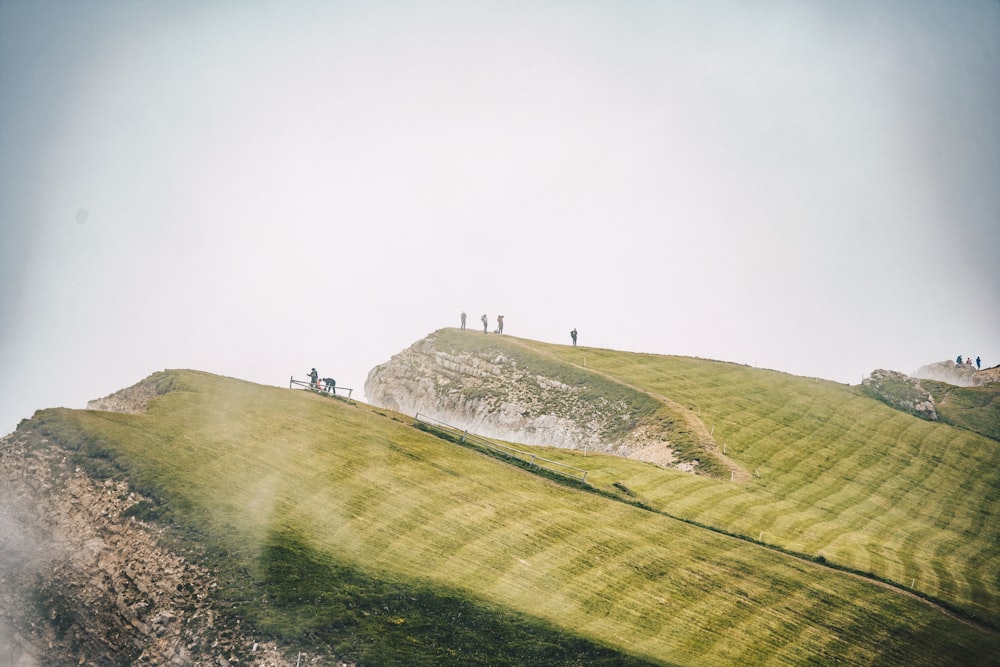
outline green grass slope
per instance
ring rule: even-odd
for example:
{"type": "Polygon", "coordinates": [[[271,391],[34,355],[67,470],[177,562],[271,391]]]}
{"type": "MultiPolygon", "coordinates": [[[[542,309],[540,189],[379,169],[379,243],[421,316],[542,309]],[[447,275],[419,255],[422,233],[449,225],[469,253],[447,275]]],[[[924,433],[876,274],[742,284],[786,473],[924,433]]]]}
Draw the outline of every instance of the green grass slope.
{"type": "MultiPolygon", "coordinates": [[[[486,336],[460,329],[441,329],[432,335],[434,347],[454,354],[465,351],[491,360],[500,355],[513,361],[518,370],[560,382],[574,388],[585,402],[600,404],[618,404],[628,406],[629,420],[616,420],[610,428],[590,424],[590,430],[599,429],[605,443],[620,439],[633,429],[644,430],[649,437],[670,442],[675,457],[680,461],[693,463],[700,474],[718,477],[728,476],[729,471],[712,446],[712,439],[702,422],[667,397],[653,396],[643,388],[629,386],[618,379],[608,378],[572,361],[568,362],[550,354],[542,354],[527,341],[509,336],[486,336]]],[[[556,414],[586,420],[591,415],[585,414],[574,415],[572,409],[559,404],[557,397],[553,403],[538,410],[548,409],[556,414]]],[[[480,382],[475,387],[476,393],[486,393],[491,390],[488,382],[480,382]]]]}
{"type": "MultiPolygon", "coordinates": [[[[136,514],[172,523],[176,540],[199,545],[200,557],[219,574],[225,586],[215,593],[242,618],[296,646],[322,647],[366,665],[888,664],[943,665],[989,664],[1000,652],[999,636],[891,588],[591,492],[570,488],[425,433],[400,416],[303,392],[267,387],[192,371],[172,371],[152,377],[166,392],[139,415],[57,409],[42,411],[22,426],[73,449],[78,463],[101,475],[125,477],[155,500],[136,514]]],[[[846,389],[838,405],[828,407],[773,399],[713,399],[719,385],[739,382],[739,375],[716,379],[715,391],[682,367],[646,376],[646,356],[636,356],[636,367],[590,351],[586,366],[599,364],[666,390],[680,387],[725,429],[746,465],[762,467],[764,478],[742,486],[635,465],[626,482],[639,496],[673,512],[743,533],[792,534],[788,546],[807,553],[819,548],[846,562],[871,541],[913,557],[943,558],[941,533],[974,536],[972,548],[956,543],[956,573],[978,552],[983,576],[995,578],[995,554],[979,546],[995,526],[955,524],[970,517],[962,502],[934,486],[944,481],[919,462],[898,468],[919,481],[927,508],[922,531],[905,526],[913,542],[878,534],[865,519],[875,511],[853,506],[883,487],[868,469],[899,444],[897,430],[916,439],[916,457],[940,456],[934,469],[955,465],[934,434],[899,426],[884,412],[872,416],[868,429],[891,444],[869,444],[870,453],[839,465],[831,459],[852,457],[838,442],[845,437],[838,414],[862,400],[846,389]],[[801,429],[792,416],[797,409],[824,416],[834,437],[816,466],[770,438],[783,418],[791,422],[785,442],[801,429]],[[830,474],[847,495],[811,495],[810,485],[826,485],[830,474]],[[825,517],[824,525],[800,526],[799,519],[825,517]],[[864,533],[860,545],[851,524],[864,533]]],[[[987,617],[996,617],[992,594],[977,599],[962,575],[951,575],[956,600],[965,589],[987,617]]],[[[608,465],[594,474],[611,485],[616,463],[607,457],[579,458],[608,465]]],[[[981,470],[965,492],[981,496],[991,482],[981,470]]],[[[939,577],[936,565],[911,564],[939,577]]],[[[572,362],[577,350],[553,351],[572,362]]],[[[904,492],[894,502],[910,506],[904,492]]]]}
{"type": "Polygon", "coordinates": [[[994,383],[973,387],[957,387],[945,383],[928,380],[921,380],[922,385],[934,395],[940,421],[985,435],[996,440],[1000,440],[1000,383],[994,383]]]}
{"type": "Polygon", "coordinates": [[[753,473],[746,483],[727,483],[633,466],[631,474],[612,465],[611,475],[652,506],[683,518],[885,579],[943,602],[995,627],[1000,626],[1000,442],[983,435],[909,415],[863,395],[856,387],[720,362],[523,342],[536,350],[672,398],[696,411],[732,460],[753,473]]]}

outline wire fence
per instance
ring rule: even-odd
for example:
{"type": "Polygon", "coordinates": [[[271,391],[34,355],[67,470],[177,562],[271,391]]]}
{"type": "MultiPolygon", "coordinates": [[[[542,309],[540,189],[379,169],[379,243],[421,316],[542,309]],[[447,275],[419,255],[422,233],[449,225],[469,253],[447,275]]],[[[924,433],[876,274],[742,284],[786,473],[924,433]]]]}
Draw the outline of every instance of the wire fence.
{"type": "Polygon", "coordinates": [[[313,392],[345,400],[350,404],[353,388],[344,387],[339,385],[328,386],[320,379],[315,383],[308,381],[297,380],[291,375],[289,386],[290,389],[298,386],[313,392]]]}

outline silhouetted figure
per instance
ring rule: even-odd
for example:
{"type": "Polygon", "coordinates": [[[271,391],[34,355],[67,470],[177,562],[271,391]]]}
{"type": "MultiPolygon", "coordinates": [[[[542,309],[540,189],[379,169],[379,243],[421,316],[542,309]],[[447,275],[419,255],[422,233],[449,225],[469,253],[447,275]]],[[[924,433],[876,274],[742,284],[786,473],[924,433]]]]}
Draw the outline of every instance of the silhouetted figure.
{"type": "Polygon", "coordinates": [[[466,329],[466,321],[467,317],[465,312],[463,311],[460,316],[461,325],[461,329],[464,330],[466,329]]]}
{"type": "Polygon", "coordinates": [[[498,323],[498,327],[497,332],[500,334],[504,333],[503,332],[504,317],[503,315],[499,315],[497,319],[498,323]]]}
{"type": "Polygon", "coordinates": [[[956,359],[956,364],[960,365],[963,363],[963,359],[962,355],[958,355],[956,359]]]}
{"type": "Polygon", "coordinates": [[[975,361],[977,370],[980,370],[981,368],[981,360],[979,356],[978,355],[975,361]]]}
{"type": "Polygon", "coordinates": [[[313,367],[308,375],[310,379],[310,383],[311,387],[318,388],[318,372],[313,367]]]}
{"type": "Polygon", "coordinates": [[[488,333],[487,329],[488,327],[488,318],[486,314],[482,314],[481,320],[483,327],[484,334],[488,333]]]}
{"type": "Polygon", "coordinates": [[[336,383],[335,379],[329,378],[324,378],[323,380],[325,387],[325,391],[332,394],[336,394],[336,383]]]}
{"type": "Polygon", "coordinates": [[[574,328],[570,333],[572,341],[573,346],[577,346],[577,338],[578,334],[576,329],[574,328]]]}

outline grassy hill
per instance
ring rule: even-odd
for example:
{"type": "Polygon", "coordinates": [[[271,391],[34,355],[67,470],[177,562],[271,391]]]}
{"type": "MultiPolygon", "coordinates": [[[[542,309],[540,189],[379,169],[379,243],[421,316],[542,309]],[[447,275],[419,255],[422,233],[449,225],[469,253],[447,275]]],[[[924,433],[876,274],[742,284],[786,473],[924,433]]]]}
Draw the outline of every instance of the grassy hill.
{"type": "Polygon", "coordinates": [[[149,378],[164,392],[143,415],[48,409],[22,425],[74,450],[77,463],[100,475],[125,478],[153,500],[135,509],[138,516],[172,525],[171,537],[217,572],[224,585],[215,594],[239,618],[296,646],[320,647],[364,665],[675,665],[847,663],[866,664],[990,664],[1000,652],[998,591],[997,440],[893,411],[849,387],[723,363],[547,345],[511,339],[524,352],[562,361],[691,406],[736,461],[754,475],[739,483],[684,474],[614,457],[551,452],[589,470],[593,492],[557,483],[416,429],[409,418],[367,406],[190,371],[168,371],[149,378]],[[873,575],[898,587],[826,567],[826,563],[873,575]],[[910,589],[955,611],[953,615],[909,593],[910,589]]]}
{"type": "MultiPolygon", "coordinates": [[[[538,349],[568,361],[586,362],[587,367],[689,404],[726,447],[727,455],[746,469],[756,471],[748,485],[728,485],[682,476],[639,475],[623,482],[646,501],[674,515],[729,532],[756,538],[778,547],[892,581],[962,609],[964,613],[996,626],[1000,623],[1000,521],[996,515],[1000,493],[1000,441],[945,424],[924,421],[866,397],[855,387],[721,362],[533,344],[538,349]]],[[[988,402],[982,407],[980,422],[996,420],[996,407],[988,402]]]]}
{"type": "Polygon", "coordinates": [[[941,421],[985,435],[1000,441],[1000,383],[971,387],[956,387],[940,382],[923,380],[922,384],[936,396],[939,417],[941,421]]]}

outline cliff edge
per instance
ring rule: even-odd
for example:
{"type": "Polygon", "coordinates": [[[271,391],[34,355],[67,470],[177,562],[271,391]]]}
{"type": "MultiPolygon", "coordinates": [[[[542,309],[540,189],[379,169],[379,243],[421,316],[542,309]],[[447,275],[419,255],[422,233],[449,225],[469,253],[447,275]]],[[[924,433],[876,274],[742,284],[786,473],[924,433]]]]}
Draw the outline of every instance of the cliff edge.
{"type": "Polygon", "coordinates": [[[370,403],[410,415],[422,414],[486,437],[523,444],[603,452],[628,457],[691,472],[706,472],[712,457],[699,437],[697,447],[678,447],[682,439],[694,440],[691,418],[648,394],[530,348],[512,337],[446,329],[432,333],[370,371],[364,387],[370,403]]]}

